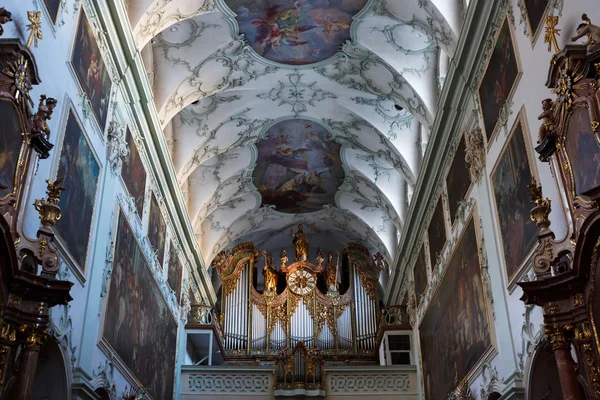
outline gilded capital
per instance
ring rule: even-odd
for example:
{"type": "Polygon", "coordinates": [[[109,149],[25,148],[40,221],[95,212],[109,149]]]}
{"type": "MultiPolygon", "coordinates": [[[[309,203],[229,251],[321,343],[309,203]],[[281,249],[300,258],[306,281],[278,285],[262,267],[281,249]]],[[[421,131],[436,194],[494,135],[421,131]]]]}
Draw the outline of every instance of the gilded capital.
{"type": "Polygon", "coordinates": [[[21,333],[25,335],[25,343],[24,345],[26,349],[33,349],[39,351],[45,342],[48,336],[47,329],[39,326],[26,324],[18,328],[21,333]]]}
{"type": "Polygon", "coordinates": [[[553,324],[555,325],[545,326],[545,332],[546,336],[552,348],[552,350],[556,350],[562,348],[569,348],[569,342],[567,336],[567,332],[573,328],[569,325],[563,325],[553,324]]]}

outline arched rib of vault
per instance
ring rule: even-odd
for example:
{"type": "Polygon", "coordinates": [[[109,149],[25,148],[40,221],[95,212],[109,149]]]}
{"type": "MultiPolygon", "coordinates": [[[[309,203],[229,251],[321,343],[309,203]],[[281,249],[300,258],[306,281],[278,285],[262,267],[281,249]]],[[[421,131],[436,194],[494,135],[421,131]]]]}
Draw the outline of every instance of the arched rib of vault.
{"type": "Polygon", "coordinates": [[[360,219],[369,225],[370,229],[372,229],[386,248],[389,249],[390,256],[394,257],[396,244],[395,245],[396,228],[386,212],[365,201],[360,195],[344,191],[339,193],[338,200],[341,208],[350,211],[360,219]]]}
{"type": "MultiPolygon", "coordinates": [[[[339,189],[340,192],[349,194],[355,197],[354,203],[360,207],[369,208],[375,208],[385,212],[388,218],[394,225],[398,231],[402,231],[403,223],[399,214],[400,204],[403,195],[401,190],[397,191],[395,200],[397,204],[394,204],[382,189],[383,189],[359,171],[348,168],[349,173],[347,173],[343,184],[339,189]]],[[[354,207],[344,207],[340,202],[340,206],[354,212],[354,207]]],[[[383,187],[388,188],[391,184],[383,187]]]]}
{"type": "MultiPolygon", "coordinates": [[[[159,34],[152,40],[155,81],[154,93],[155,105],[159,111],[173,93],[184,77],[191,80],[201,75],[205,81],[209,82],[209,75],[204,76],[207,70],[201,68],[204,62],[210,63],[211,57],[216,57],[220,54],[231,55],[226,50],[233,44],[235,49],[229,51],[235,53],[237,46],[241,47],[241,43],[235,41],[227,21],[220,12],[212,12],[179,22],[159,34]]],[[[212,79],[218,79],[217,75],[212,79]]]]}
{"type": "Polygon", "coordinates": [[[140,10],[146,5],[146,11],[138,17],[139,11],[134,14],[130,12],[130,21],[133,27],[133,31],[134,39],[139,50],[140,50],[153,38],[162,31],[168,27],[183,20],[215,10],[215,4],[213,0],[196,0],[192,1],[180,0],[130,0],[128,10],[140,10]]]}
{"type": "MultiPolygon", "coordinates": [[[[187,181],[187,187],[189,192],[188,207],[189,214],[192,221],[196,220],[203,209],[210,209],[212,204],[218,204],[221,199],[225,198],[223,190],[233,185],[244,185],[248,167],[253,158],[250,147],[243,147],[231,152],[222,154],[216,157],[203,165],[198,167],[189,177],[187,181]]],[[[207,212],[202,215],[206,216],[207,212]]]]}
{"type": "MultiPolygon", "coordinates": [[[[272,253],[274,260],[278,263],[281,250],[286,249],[289,262],[292,262],[294,257],[294,248],[290,231],[297,231],[297,224],[282,225],[276,230],[267,233],[261,232],[258,234],[250,233],[238,239],[227,246],[228,250],[240,243],[247,242],[252,242],[257,246],[260,251],[264,250],[268,253],[272,253]]],[[[318,228],[315,232],[312,227],[305,226],[304,229],[309,241],[309,261],[314,262],[316,258],[317,249],[321,249],[325,258],[330,250],[335,257],[335,251],[340,252],[340,258],[344,248],[348,243],[360,243],[365,245],[371,247],[368,243],[363,243],[362,239],[350,233],[342,231],[325,231],[318,228]]]]}
{"type": "Polygon", "coordinates": [[[348,148],[358,150],[384,160],[394,169],[401,173],[410,185],[413,187],[416,181],[415,174],[410,168],[396,147],[392,145],[386,137],[372,125],[364,119],[354,116],[346,121],[341,121],[330,119],[323,121],[330,127],[334,133],[338,142],[348,148]]]}
{"type": "Polygon", "coordinates": [[[219,185],[215,191],[210,197],[207,202],[204,202],[200,208],[194,209],[190,209],[190,212],[197,210],[193,220],[193,225],[195,228],[200,227],[203,222],[208,218],[208,216],[215,212],[220,208],[226,206],[231,208],[232,204],[227,202],[243,197],[249,193],[257,193],[252,183],[252,179],[248,170],[245,170],[231,177],[219,185]]]}
{"type": "MultiPolygon", "coordinates": [[[[195,117],[186,109],[176,119],[173,125],[173,136],[175,140],[173,148],[175,163],[178,169],[178,177],[180,184],[195,170],[196,166],[202,165],[203,160],[234,149],[238,146],[253,143],[260,138],[262,128],[268,124],[283,119],[296,118],[306,118],[320,121],[320,117],[311,112],[321,109],[330,110],[325,115],[337,115],[340,120],[325,120],[336,136],[340,135],[339,143],[372,152],[385,159],[403,173],[411,184],[415,182],[415,174],[399,150],[382,133],[369,123],[342,106],[335,99],[327,99],[325,103],[316,105],[300,115],[286,115],[277,108],[264,106],[261,101],[251,104],[252,100],[241,96],[220,109],[224,112],[215,111],[211,116],[195,117]],[[257,127],[259,132],[251,132],[252,127],[257,127]],[[250,107],[238,109],[246,104],[250,107]],[[262,119],[257,118],[261,114],[262,119]]],[[[411,137],[415,134],[410,130],[399,132],[411,137]]],[[[405,142],[404,137],[395,141],[405,142]]],[[[409,141],[415,146],[416,140],[409,141]]],[[[369,109],[364,109],[365,115],[369,109]]],[[[375,114],[371,108],[371,115],[375,114]]]]}
{"type": "MultiPolygon", "coordinates": [[[[172,156],[177,174],[180,183],[186,180],[200,164],[194,164],[194,159],[199,163],[198,154],[199,150],[210,147],[214,147],[216,143],[223,143],[223,137],[234,137],[253,121],[251,114],[254,107],[242,94],[246,95],[247,91],[238,91],[234,90],[223,94],[214,95],[201,100],[196,104],[190,105],[176,115],[172,122],[172,128],[174,144],[172,148],[172,156]],[[238,122],[243,125],[235,127],[238,122]]],[[[258,123],[267,123],[270,119],[259,119],[258,123]]],[[[209,157],[211,158],[223,153],[218,152],[209,157]]]]}
{"type": "Polygon", "coordinates": [[[251,118],[248,114],[251,109],[244,109],[218,123],[214,129],[208,129],[200,146],[196,146],[188,159],[178,173],[178,178],[181,183],[184,180],[200,165],[211,158],[236,149],[240,147],[255,143],[259,138],[262,131],[262,127],[271,122],[270,118],[256,119],[251,118]]]}
{"type": "Polygon", "coordinates": [[[418,20],[425,21],[430,33],[441,47],[452,57],[454,54],[458,40],[458,32],[453,31],[448,22],[431,0],[421,0],[410,2],[391,0],[380,0],[375,2],[371,12],[376,15],[389,17],[405,23],[412,20],[418,20]]]}
{"type": "Polygon", "coordinates": [[[429,34],[425,22],[417,19],[406,22],[397,22],[387,17],[380,17],[372,16],[361,21],[356,28],[356,35],[359,43],[377,55],[404,77],[404,78],[420,95],[429,110],[434,114],[437,103],[437,93],[436,64],[438,57],[439,47],[433,36],[429,34]]]}
{"type": "Polygon", "coordinates": [[[430,126],[433,122],[433,116],[416,90],[407,82],[405,78],[376,54],[359,44],[346,43],[342,48],[344,55],[339,55],[329,64],[316,68],[316,72],[348,88],[358,90],[374,96],[380,101],[390,101],[401,106],[409,112],[423,124],[430,126]]]}
{"type": "MultiPolygon", "coordinates": [[[[251,180],[253,165],[248,165],[246,169],[242,169],[245,163],[240,162],[240,157],[229,157],[230,155],[242,152],[245,154],[257,152],[253,145],[223,153],[219,156],[228,156],[227,160],[218,159],[218,170],[215,166],[214,156],[209,162],[212,174],[207,176],[203,165],[197,168],[188,180],[188,186],[189,197],[188,208],[190,216],[193,217],[194,225],[202,224],[209,215],[215,213],[221,208],[229,209],[233,207],[232,203],[225,203],[225,199],[238,199],[251,192],[258,196],[260,196],[251,180]],[[217,183],[213,176],[222,177],[219,171],[237,171],[237,173],[221,183],[217,183]],[[199,190],[202,194],[194,195],[194,190],[199,190]],[[202,181],[202,185],[194,184],[202,181]],[[250,151],[244,152],[248,147],[250,151]]],[[[366,161],[362,163],[354,161],[348,163],[345,146],[342,150],[342,157],[347,166],[346,170],[347,180],[349,176],[360,175],[365,182],[354,186],[357,190],[363,187],[376,190],[377,194],[369,193],[365,197],[382,200],[379,209],[388,214],[384,219],[392,221],[399,226],[398,210],[401,206],[403,191],[393,192],[393,188],[403,187],[404,180],[399,171],[389,167],[384,171],[379,166],[386,165],[386,161],[375,156],[370,152],[352,153],[351,157],[364,157],[366,161]],[[396,205],[383,204],[387,201],[387,195],[393,196],[396,205]],[[379,184],[383,187],[378,188],[377,178],[381,176],[379,184]],[[355,172],[349,169],[357,168],[355,172]],[[387,191],[384,195],[383,190],[387,191]]],[[[251,163],[247,156],[244,161],[251,163]]],[[[364,219],[367,224],[370,219],[364,219]]],[[[343,190],[343,185],[339,190],[343,190]]]]}
{"type": "Polygon", "coordinates": [[[390,253],[373,230],[363,221],[350,212],[333,207],[313,213],[303,214],[285,214],[279,213],[268,207],[261,207],[240,217],[227,229],[219,231],[218,239],[214,240],[214,230],[207,241],[202,234],[201,247],[207,266],[216,254],[240,238],[250,233],[258,234],[262,232],[267,234],[284,226],[292,226],[301,223],[308,227],[312,226],[319,227],[331,232],[350,232],[358,238],[362,237],[369,247],[376,250],[389,257],[390,253]]]}
{"type": "MultiPolygon", "coordinates": [[[[363,177],[370,180],[373,186],[379,186],[385,196],[394,200],[393,206],[397,213],[400,211],[404,191],[393,192],[394,188],[403,187],[405,179],[399,170],[391,164],[389,151],[378,149],[368,148],[353,141],[339,136],[335,139],[340,143],[346,145],[342,150],[342,157],[349,168],[354,169],[363,177]],[[353,150],[348,156],[348,148],[353,150]]],[[[217,206],[223,197],[216,182],[209,183],[207,179],[202,179],[203,185],[194,185],[192,179],[200,182],[200,177],[206,177],[204,165],[200,164],[193,172],[188,181],[189,203],[189,214],[195,219],[199,217],[200,210],[204,208],[206,203],[217,206]],[[192,194],[194,190],[200,190],[203,194],[196,197],[192,194]],[[203,203],[199,206],[198,197],[202,197],[203,203]],[[205,196],[207,192],[214,194],[209,197],[205,196]]],[[[232,148],[223,150],[216,156],[211,158],[220,157],[218,166],[221,171],[239,171],[243,165],[238,156],[229,156],[243,151],[244,148],[232,148]]],[[[246,156],[243,161],[248,162],[246,176],[251,176],[253,167],[246,156]]],[[[246,134],[250,137],[257,139],[262,132],[253,133],[247,130],[246,134]]],[[[247,191],[256,191],[253,185],[245,184],[242,188],[247,191]]],[[[215,170],[213,161],[208,163],[214,174],[219,172],[215,170]]],[[[359,138],[364,141],[367,131],[363,131],[359,138]]],[[[381,139],[377,136],[373,142],[378,144],[381,139]]],[[[256,152],[252,144],[247,146],[252,149],[250,153],[256,152]]],[[[369,125],[364,121],[359,125],[369,125]]],[[[263,130],[261,125],[258,130],[263,130]]],[[[246,181],[239,181],[240,184],[246,181]]],[[[395,219],[391,214],[390,218],[395,219]]]]}
{"type": "MultiPolygon", "coordinates": [[[[407,183],[401,174],[383,160],[378,158],[372,154],[358,149],[346,148],[344,150],[343,157],[348,169],[352,171],[355,176],[361,176],[370,183],[371,187],[376,187],[388,200],[395,211],[397,215],[401,215],[402,204],[405,200],[405,193],[404,189],[407,183]]],[[[390,212],[390,219],[394,215],[390,212]]]]}

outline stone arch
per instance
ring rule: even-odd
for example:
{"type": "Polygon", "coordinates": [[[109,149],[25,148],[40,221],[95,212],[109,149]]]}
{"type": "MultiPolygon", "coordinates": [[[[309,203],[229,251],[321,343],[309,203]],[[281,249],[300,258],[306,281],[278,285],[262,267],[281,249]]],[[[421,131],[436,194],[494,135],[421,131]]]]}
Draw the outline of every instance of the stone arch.
{"type": "Polygon", "coordinates": [[[71,367],[69,359],[64,353],[64,351],[55,338],[50,336],[40,350],[38,362],[31,398],[33,400],[71,400],[71,395],[70,391],[71,383],[71,367]]]}

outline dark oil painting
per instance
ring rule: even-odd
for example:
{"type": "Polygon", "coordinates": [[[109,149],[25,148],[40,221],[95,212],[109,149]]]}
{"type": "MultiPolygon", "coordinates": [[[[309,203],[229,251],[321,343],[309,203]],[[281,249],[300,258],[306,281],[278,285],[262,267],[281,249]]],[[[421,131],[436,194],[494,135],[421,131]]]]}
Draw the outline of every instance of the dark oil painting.
{"type": "Polygon", "coordinates": [[[433,214],[428,230],[429,240],[430,258],[432,267],[437,264],[437,256],[441,253],[446,241],[446,236],[444,216],[443,212],[442,199],[440,198],[433,214]]]}
{"type": "Polygon", "coordinates": [[[72,58],[72,63],[79,81],[90,102],[101,129],[103,131],[106,124],[110,94],[111,87],[112,83],[97,43],[94,37],[91,25],[85,13],[82,9],[77,30],[72,58]]]}
{"type": "Polygon", "coordinates": [[[275,62],[292,65],[304,65],[324,60],[334,55],[345,41],[350,39],[350,27],[353,16],[359,12],[366,4],[368,0],[298,0],[294,1],[284,0],[224,0],[230,9],[237,14],[236,19],[240,28],[240,33],[244,34],[254,51],[264,58],[275,62]]]}
{"type": "Polygon", "coordinates": [[[47,8],[53,22],[56,23],[57,17],[58,17],[58,13],[60,6],[61,0],[43,0],[47,8]]]}
{"type": "Polygon", "coordinates": [[[122,163],[121,176],[128,191],[130,196],[134,198],[135,203],[140,219],[143,213],[146,181],[146,173],[139,153],[137,149],[136,144],[131,131],[127,128],[126,140],[129,150],[129,157],[122,163]]]}
{"type": "Polygon", "coordinates": [[[491,178],[500,227],[508,280],[512,280],[537,241],[538,227],[529,217],[532,204],[527,186],[532,182],[532,174],[527,152],[521,120],[519,120],[492,174],[491,178]]]}
{"type": "Polygon", "coordinates": [[[177,251],[173,242],[171,242],[169,252],[168,271],[167,273],[169,286],[176,292],[177,299],[179,300],[181,292],[182,278],[182,272],[183,274],[182,266],[177,255],[177,251]]]}
{"type": "Polygon", "coordinates": [[[59,204],[63,215],[56,225],[59,237],[63,240],[65,246],[81,270],[85,272],[85,264],[91,229],[92,219],[99,178],[100,168],[98,162],[95,157],[72,110],[69,110],[57,174],[57,178],[64,178],[63,186],[65,190],[61,195],[59,204]]]}
{"type": "Polygon", "coordinates": [[[149,215],[148,237],[152,246],[153,246],[158,258],[159,265],[163,265],[166,240],[166,225],[157,200],[154,193],[152,193],[149,215]]]}
{"type": "Polygon", "coordinates": [[[423,379],[426,399],[434,400],[447,398],[448,393],[454,390],[481,358],[491,345],[490,329],[488,322],[478,251],[478,247],[473,219],[471,219],[444,276],[431,301],[421,323],[419,330],[422,360],[423,379]]]}
{"type": "Polygon", "coordinates": [[[0,101],[0,183],[8,188],[0,191],[0,197],[4,197],[12,191],[14,187],[14,182],[17,164],[23,140],[21,134],[21,128],[18,115],[16,110],[11,103],[4,101],[0,101]]]}
{"type": "Polygon", "coordinates": [[[501,109],[509,97],[519,74],[515,50],[510,31],[509,23],[506,19],[501,28],[490,60],[479,89],[479,94],[480,98],[486,136],[489,141],[494,131],[501,109]]]}
{"type": "Polygon", "coordinates": [[[527,11],[527,16],[532,35],[535,35],[541,23],[548,5],[548,0],[523,0],[527,11]]]}
{"type": "Polygon", "coordinates": [[[465,161],[466,151],[464,138],[461,138],[446,180],[451,221],[453,223],[459,206],[459,202],[463,200],[471,184],[469,171],[465,161]]]}
{"type": "Polygon", "coordinates": [[[174,382],[177,333],[177,325],[153,277],[130,227],[120,212],[117,230],[112,274],[107,302],[103,333],[104,338],[126,365],[151,394],[153,399],[172,399],[174,382]]]}
{"type": "Polygon", "coordinates": [[[257,165],[253,172],[253,181],[261,195],[263,205],[274,205],[276,210],[285,213],[303,213],[321,210],[325,204],[335,204],[335,195],[345,176],[340,156],[341,145],[332,140],[331,135],[324,127],[313,121],[302,119],[290,119],[277,123],[269,129],[267,138],[257,144],[258,156],[257,165]]]}
{"type": "Polygon", "coordinates": [[[415,293],[417,301],[417,305],[420,301],[420,296],[424,293],[428,283],[425,257],[424,246],[422,246],[415,264],[413,272],[415,289],[415,293]]]}
{"type": "Polygon", "coordinates": [[[592,131],[591,122],[587,109],[578,107],[573,112],[569,121],[569,126],[567,132],[565,145],[573,173],[576,194],[583,194],[600,186],[600,146],[597,135],[592,131]]]}

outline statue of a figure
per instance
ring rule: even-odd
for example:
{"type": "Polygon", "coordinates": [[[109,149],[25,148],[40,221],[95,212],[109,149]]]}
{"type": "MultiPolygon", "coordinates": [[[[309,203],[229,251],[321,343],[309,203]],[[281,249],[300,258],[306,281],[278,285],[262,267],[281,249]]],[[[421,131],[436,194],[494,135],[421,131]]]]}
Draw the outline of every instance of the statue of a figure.
{"type": "Polygon", "coordinates": [[[374,255],[373,260],[376,266],[379,270],[381,270],[385,269],[386,265],[386,263],[383,256],[380,252],[377,252],[375,256],[374,255]]]}
{"type": "Polygon", "coordinates": [[[587,49],[588,53],[592,52],[596,45],[600,44],[600,27],[597,26],[591,23],[591,21],[586,14],[582,14],[582,20],[585,22],[578,26],[576,32],[577,34],[571,38],[572,41],[576,41],[582,37],[587,36],[588,40],[585,44],[587,49]]]}
{"type": "Polygon", "coordinates": [[[337,274],[338,276],[339,258],[339,252],[336,252],[337,256],[337,262],[333,263],[333,256],[331,252],[328,253],[328,258],[326,266],[326,282],[327,288],[329,292],[338,292],[338,279],[337,274]]]}
{"type": "Polygon", "coordinates": [[[2,36],[4,32],[4,27],[3,29],[2,25],[12,21],[12,16],[11,12],[7,10],[3,7],[0,7],[0,36],[2,36]]]}
{"type": "Polygon", "coordinates": [[[325,260],[323,256],[322,250],[319,248],[318,247],[316,259],[317,263],[317,268],[319,268],[319,269],[323,267],[323,263],[325,260]]]}
{"type": "Polygon", "coordinates": [[[280,267],[283,271],[284,270],[287,268],[287,265],[286,265],[288,261],[287,252],[285,249],[282,249],[280,253],[280,267]]]}
{"type": "Polygon", "coordinates": [[[37,113],[33,118],[33,123],[32,134],[43,135],[46,140],[49,140],[50,136],[50,128],[48,127],[47,120],[50,120],[52,115],[53,111],[57,104],[57,100],[50,98],[46,98],[46,95],[41,95],[37,113]]]}
{"type": "Polygon", "coordinates": [[[293,238],[293,243],[295,246],[295,262],[303,261],[307,261],[308,257],[308,242],[306,236],[303,231],[303,225],[299,223],[298,228],[298,232],[295,233],[291,230],[291,234],[293,238]]]}
{"type": "Polygon", "coordinates": [[[539,129],[537,144],[541,143],[546,137],[551,137],[555,136],[556,132],[556,121],[554,117],[553,102],[551,99],[548,98],[542,101],[542,106],[543,112],[538,116],[538,120],[542,120],[543,122],[539,129]]]}
{"type": "Polygon", "coordinates": [[[264,284],[265,292],[273,293],[276,291],[277,283],[277,279],[275,267],[274,267],[271,253],[267,254],[264,249],[262,253],[265,259],[265,264],[263,270],[264,280],[264,284]]]}

